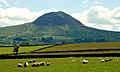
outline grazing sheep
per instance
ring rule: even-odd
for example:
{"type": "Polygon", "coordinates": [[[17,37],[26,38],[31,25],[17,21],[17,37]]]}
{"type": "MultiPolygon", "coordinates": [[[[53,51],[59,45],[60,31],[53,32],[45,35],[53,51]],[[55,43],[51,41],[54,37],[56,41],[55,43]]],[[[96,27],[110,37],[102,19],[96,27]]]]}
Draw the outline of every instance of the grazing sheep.
{"type": "Polygon", "coordinates": [[[87,64],[88,62],[88,60],[83,60],[81,61],[83,64],[87,64]]]}
{"type": "Polygon", "coordinates": [[[105,59],[105,62],[109,62],[111,60],[109,59],[105,59]]]}
{"type": "Polygon", "coordinates": [[[120,60],[116,58],[115,60],[118,61],[120,60]]]}
{"type": "Polygon", "coordinates": [[[45,62],[40,62],[39,65],[41,66],[45,66],[45,62]]]}
{"type": "Polygon", "coordinates": [[[31,60],[27,63],[32,63],[34,61],[32,60],[31,60]]]}
{"type": "Polygon", "coordinates": [[[32,67],[38,67],[39,65],[39,63],[34,63],[33,62],[32,67]]]}
{"type": "Polygon", "coordinates": [[[106,59],[109,59],[109,57],[106,57],[106,59]]]}
{"type": "Polygon", "coordinates": [[[36,62],[36,59],[31,60],[34,62],[36,62]]]}
{"type": "Polygon", "coordinates": [[[112,58],[108,59],[111,61],[112,61],[112,58]]]}
{"type": "Polygon", "coordinates": [[[104,58],[103,60],[102,58],[101,62],[105,62],[104,58]]]}
{"type": "Polygon", "coordinates": [[[49,62],[47,62],[46,66],[50,66],[52,64],[49,62]]]}
{"type": "Polygon", "coordinates": [[[29,65],[26,61],[24,64],[24,67],[28,67],[29,65]]]}
{"type": "Polygon", "coordinates": [[[22,67],[24,66],[20,63],[18,63],[17,67],[22,67]]]}
{"type": "Polygon", "coordinates": [[[28,62],[30,63],[36,62],[36,59],[33,59],[28,62]]]}
{"type": "Polygon", "coordinates": [[[104,58],[99,58],[102,60],[104,58]]]}
{"type": "Polygon", "coordinates": [[[72,60],[72,62],[76,62],[76,60],[72,60]]]}
{"type": "MultiPolygon", "coordinates": [[[[45,62],[35,62],[37,63],[33,63],[32,66],[33,67],[44,66],[45,66],[45,62]]],[[[49,64],[48,65],[49,67],[49,64]]]]}

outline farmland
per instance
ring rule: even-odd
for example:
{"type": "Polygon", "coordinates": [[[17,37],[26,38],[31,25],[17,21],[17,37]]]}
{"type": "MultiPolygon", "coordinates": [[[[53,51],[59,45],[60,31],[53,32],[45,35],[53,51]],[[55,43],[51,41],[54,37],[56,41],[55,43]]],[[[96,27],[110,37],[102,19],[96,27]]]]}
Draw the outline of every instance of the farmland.
{"type": "Polygon", "coordinates": [[[120,61],[117,61],[114,59],[118,58],[116,59],[120,59],[119,57],[112,57],[113,60],[109,62],[101,63],[100,61],[100,57],[86,57],[72,58],[68,57],[70,58],[36,58],[37,61],[40,61],[51,62],[51,65],[49,66],[32,67],[31,66],[30,64],[29,67],[25,68],[18,68],[17,65],[18,63],[22,63],[27,62],[32,58],[28,59],[1,59],[0,62],[0,72],[26,72],[24,71],[31,72],[79,72],[77,71],[84,72],[119,72],[120,70],[120,61]],[[84,59],[87,59],[89,61],[88,64],[82,64],[80,61],[84,59]],[[72,60],[75,60],[75,62],[72,62],[72,60]]]}
{"type": "Polygon", "coordinates": [[[24,71],[31,72],[65,72],[79,72],[77,71],[86,72],[119,72],[120,70],[120,57],[109,57],[113,59],[111,60],[113,61],[101,63],[100,60],[100,58],[104,58],[106,57],[102,57],[103,56],[102,54],[105,53],[109,56],[111,52],[112,53],[120,53],[120,42],[113,42],[107,43],[108,42],[104,43],[90,43],[72,44],[56,45],[52,45],[34,46],[22,46],[20,47],[18,57],[20,56],[23,57],[19,59],[16,57],[14,57],[12,50],[13,47],[0,47],[0,54],[5,55],[3,54],[7,54],[11,57],[11,54],[14,58],[10,59],[9,58],[3,59],[1,57],[0,62],[0,72],[26,72],[24,71]],[[33,58],[30,58],[31,56],[34,57],[34,59],[36,59],[36,61],[40,62],[41,61],[47,62],[51,62],[51,65],[49,66],[31,67],[31,64],[29,64],[29,67],[25,68],[19,68],[18,69],[17,64],[20,63],[24,64],[23,63],[27,62],[33,58]],[[101,54],[101,55],[101,57],[85,57],[84,57],[79,54],[86,54],[84,55],[90,54],[94,54],[92,55],[96,56],[96,54],[101,54]],[[81,60],[84,60],[85,59],[89,61],[88,64],[83,64],[82,65],[81,60]],[[56,57],[59,57],[61,54],[64,58],[54,58],[51,55],[56,55],[56,57]],[[77,53],[79,57],[73,57],[70,55],[76,55],[77,53]],[[42,58],[38,58],[40,56],[44,57],[42,58]],[[67,55],[69,56],[65,57],[63,56],[67,55]],[[72,62],[72,60],[75,60],[75,62],[72,62]],[[46,58],[49,57],[51,57],[53,58],[46,58]],[[118,59],[117,61],[114,59],[118,59]],[[47,55],[48,56],[45,56],[43,55],[47,55]],[[25,54],[22,54],[23,53],[25,54]],[[29,58],[28,57],[29,55],[29,58]],[[36,58],[35,57],[38,57],[36,58]]]}
{"type": "MultiPolygon", "coordinates": [[[[24,52],[30,52],[34,50],[46,47],[50,46],[52,45],[45,45],[41,46],[21,46],[19,50],[19,53],[24,52]]],[[[13,47],[0,47],[0,54],[12,54],[13,52],[12,51],[13,47]]]]}
{"type": "Polygon", "coordinates": [[[44,49],[40,50],[38,50],[32,53],[33,54],[35,55],[36,54],[51,55],[66,55],[81,54],[108,54],[109,56],[109,53],[120,53],[120,43],[118,42],[108,42],[110,43],[107,42],[105,43],[88,43],[74,44],[68,44],[56,46],[44,49]]]}
{"type": "MultiPolygon", "coordinates": [[[[75,44],[71,44],[55,45],[51,45],[35,46],[21,46],[19,49],[19,53],[18,57],[19,56],[24,54],[24,56],[31,55],[31,56],[34,55],[40,56],[45,55],[72,55],[79,54],[77,55],[82,54],[94,54],[94,56],[97,54],[106,54],[108,55],[113,53],[116,54],[120,54],[120,42],[107,42],[103,43],[87,43],[75,44]]],[[[12,49],[14,47],[0,47],[0,54],[13,54],[12,49]]]]}
{"type": "MultiPolygon", "coordinates": [[[[76,50],[86,50],[99,49],[113,49],[120,48],[120,42],[107,42],[105,43],[88,43],[74,44],[68,44],[57,46],[54,47],[41,50],[40,51],[40,52],[49,51],[63,51],[76,50]]],[[[39,51],[38,50],[38,52],[39,52],[39,51]]]]}

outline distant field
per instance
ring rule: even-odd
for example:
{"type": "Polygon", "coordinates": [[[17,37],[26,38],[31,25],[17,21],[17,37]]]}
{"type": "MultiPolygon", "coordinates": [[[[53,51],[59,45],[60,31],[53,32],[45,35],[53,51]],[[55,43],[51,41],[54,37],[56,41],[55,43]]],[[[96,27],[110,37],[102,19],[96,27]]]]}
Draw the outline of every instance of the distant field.
{"type": "MultiPolygon", "coordinates": [[[[26,55],[30,54],[28,55],[60,55],[71,54],[69,55],[74,54],[96,54],[111,53],[120,53],[120,42],[106,42],[104,43],[88,43],[72,44],[66,44],[54,46],[50,45],[40,46],[30,46],[20,47],[19,52],[19,53],[24,52],[28,52],[27,54],[23,54],[26,55]],[[29,53],[29,52],[32,52],[33,53],[29,53]]],[[[0,54],[9,54],[13,53],[12,50],[14,48],[10,47],[5,47],[7,48],[3,47],[0,47],[0,54]]]]}
{"type": "Polygon", "coordinates": [[[53,51],[63,51],[76,50],[86,50],[99,49],[114,49],[119,48],[120,50],[120,42],[107,42],[105,43],[87,43],[73,44],[69,44],[61,45],[49,48],[38,51],[39,52],[53,51]]]}
{"type": "MultiPolygon", "coordinates": [[[[22,52],[28,52],[38,49],[50,46],[52,45],[45,45],[43,46],[24,46],[19,48],[19,53],[22,52]]],[[[13,48],[13,47],[0,47],[0,54],[9,54],[14,53],[12,52],[13,48]]]]}
{"type": "Polygon", "coordinates": [[[109,62],[101,63],[100,61],[100,57],[83,57],[81,58],[36,58],[37,61],[40,61],[51,62],[51,66],[47,66],[33,67],[29,66],[28,68],[18,68],[17,65],[18,63],[22,63],[23,64],[25,62],[27,62],[31,59],[0,59],[0,72],[119,72],[120,70],[120,60],[118,61],[114,60],[117,59],[115,58],[120,59],[120,57],[112,57],[113,60],[109,62]],[[84,59],[87,59],[89,61],[88,64],[82,64],[80,61],[84,59]],[[72,62],[72,60],[75,60],[75,62],[72,62]]]}

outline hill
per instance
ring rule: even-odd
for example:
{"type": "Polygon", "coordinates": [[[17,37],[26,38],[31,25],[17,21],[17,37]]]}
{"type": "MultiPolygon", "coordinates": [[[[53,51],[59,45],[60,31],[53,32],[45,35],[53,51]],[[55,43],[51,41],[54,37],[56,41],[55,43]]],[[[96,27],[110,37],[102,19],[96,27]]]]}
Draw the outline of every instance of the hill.
{"type": "Polygon", "coordinates": [[[57,12],[52,12],[45,14],[44,15],[39,17],[33,22],[15,26],[5,27],[0,28],[0,44],[14,44],[18,43],[25,44],[54,44],[72,43],[91,42],[119,42],[120,40],[120,32],[116,32],[101,30],[96,29],[88,27],[83,24],[79,21],[75,19],[71,16],[61,11],[57,12]]]}

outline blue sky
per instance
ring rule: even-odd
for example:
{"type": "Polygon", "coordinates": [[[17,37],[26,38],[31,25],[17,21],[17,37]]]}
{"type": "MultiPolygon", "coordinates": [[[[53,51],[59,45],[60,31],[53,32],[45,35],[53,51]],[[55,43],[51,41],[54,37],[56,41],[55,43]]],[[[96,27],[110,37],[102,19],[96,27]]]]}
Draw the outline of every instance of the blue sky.
{"type": "Polygon", "coordinates": [[[96,28],[101,29],[115,31],[120,31],[120,0],[0,0],[0,27],[15,25],[22,24],[27,22],[31,22],[35,20],[38,17],[46,13],[54,11],[58,11],[60,10],[65,12],[69,14],[86,25],[87,26],[96,28]]]}
{"type": "Polygon", "coordinates": [[[71,13],[72,12],[80,12],[87,9],[92,6],[95,5],[101,5],[110,9],[112,9],[119,6],[120,4],[120,0],[8,0],[8,2],[10,5],[10,7],[26,8],[30,9],[32,11],[37,11],[45,9],[56,8],[57,9],[64,10],[71,13]],[[94,3],[96,2],[100,2],[98,4],[94,3]]]}

